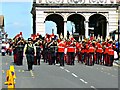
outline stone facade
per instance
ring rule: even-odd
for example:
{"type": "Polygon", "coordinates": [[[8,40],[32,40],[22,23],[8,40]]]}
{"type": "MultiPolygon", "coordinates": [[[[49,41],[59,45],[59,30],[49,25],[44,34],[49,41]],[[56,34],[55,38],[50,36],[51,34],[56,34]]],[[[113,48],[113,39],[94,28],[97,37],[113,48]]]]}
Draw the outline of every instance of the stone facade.
{"type": "Polygon", "coordinates": [[[53,14],[57,14],[61,16],[64,20],[64,35],[65,37],[67,33],[66,22],[69,16],[73,14],[78,14],[82,15],[85,19],[85,37],[87,37],[89,36],[88,32],[89,34],[89,23],[88,25],[89,20],[92,15],[99,14],[105,17],[107,22],[106,36],[109,36],[109,33],[113,31],[118,29],[118,16],[117,7],[118,7],[115,1],[116,0],[68,0],[68,3],[67,0],[36,0],[33,4],[32,12],[33,16],[33,25],[34,29],[33,30],[35,35],[35,33],[39,33],[43,35],[45,34],[45,23],[46,17],[53,14]],[[76,2],[78,1],[85,1],[83,2],[76,2]],[[73,2],[70,2],[71,1],[73,2]]]}

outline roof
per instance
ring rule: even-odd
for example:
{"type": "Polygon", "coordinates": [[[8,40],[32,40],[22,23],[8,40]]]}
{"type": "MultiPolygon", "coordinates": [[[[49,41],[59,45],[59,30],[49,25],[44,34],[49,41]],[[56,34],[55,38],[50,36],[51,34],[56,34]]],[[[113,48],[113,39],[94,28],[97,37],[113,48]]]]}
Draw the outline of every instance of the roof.
{"type": "Polygon", "coordinates": [[[4,16],[2,15],[0,15],[0,27],[4,27],[4,16]]]}

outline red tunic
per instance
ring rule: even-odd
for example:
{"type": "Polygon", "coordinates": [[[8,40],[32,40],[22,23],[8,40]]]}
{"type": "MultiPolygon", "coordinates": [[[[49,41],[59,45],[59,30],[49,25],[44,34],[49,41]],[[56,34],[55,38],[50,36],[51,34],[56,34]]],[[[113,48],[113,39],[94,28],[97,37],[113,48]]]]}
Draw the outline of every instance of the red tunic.
{"type": "Polygon", "coordinates": [[[58,52],[64,52],[66,44],[62,42],[60,42],[58,46],[58,52]]]}

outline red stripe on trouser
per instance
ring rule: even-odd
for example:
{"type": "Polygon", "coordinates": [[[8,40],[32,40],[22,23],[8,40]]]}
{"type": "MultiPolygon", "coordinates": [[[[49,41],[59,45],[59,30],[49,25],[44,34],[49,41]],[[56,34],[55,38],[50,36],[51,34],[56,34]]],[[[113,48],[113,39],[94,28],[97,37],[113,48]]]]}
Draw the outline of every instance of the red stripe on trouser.
{"type": "Polygon", "coordinates": [[[14,63],[16,63],[17,59],[17,54],[14,54],[14,63]]]}

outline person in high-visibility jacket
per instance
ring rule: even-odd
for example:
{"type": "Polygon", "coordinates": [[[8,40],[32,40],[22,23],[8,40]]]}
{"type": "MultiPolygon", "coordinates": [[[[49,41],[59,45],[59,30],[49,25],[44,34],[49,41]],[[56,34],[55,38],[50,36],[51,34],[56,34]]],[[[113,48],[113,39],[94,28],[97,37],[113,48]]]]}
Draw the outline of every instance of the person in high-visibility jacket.
{"type": "Polygon", "coordinates": [[[66,45],[65,41],[63,40],[59,42],[58,45],[58,52],[60,60],[60,66],[64,66],[64,52],[66,45]]]}
{"type": "Polygon", "coordinates": [[[75,55],[75,43],[72,41],[71,43],[67,48],[68,61],[69,66],[70,65],[74,65],[75,55]]]}
{"type": "Polygon", "coordinates": [[[109,66],[113,66],[114,56],[114,51],[112,45],[110,45],[108,50],[109,62],[109,66]]]}

